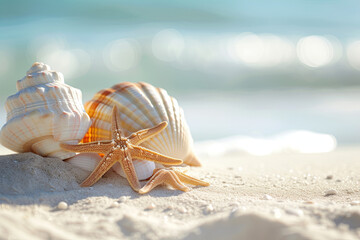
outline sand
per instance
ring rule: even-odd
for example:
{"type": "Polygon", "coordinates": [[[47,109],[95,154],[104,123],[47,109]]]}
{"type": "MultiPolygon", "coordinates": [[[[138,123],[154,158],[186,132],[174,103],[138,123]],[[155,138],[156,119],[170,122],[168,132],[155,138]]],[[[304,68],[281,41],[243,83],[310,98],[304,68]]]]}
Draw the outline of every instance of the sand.
{"type": "Polygon", "coordinates": [[[89,173],[57,159],[45,158],[31,153],[4,155],[0,156],[0,239],[255,239],[360,239],[360,162],[358,158],[360,154],[360,146],[337,148],[334,152],[318,154],[282,153],[259,157],[237,152],[216,156],[204,153],[199,155],[204,165],[200,168],[190,168],[187,174],[211,182],[211,187],[196,187],[186,193],[169,189],[163,185],[143,196],[132,191],[125,179],[112,172],[107,173],[97,184],[89,188],[82,188],[78,185],[89,173]]]}

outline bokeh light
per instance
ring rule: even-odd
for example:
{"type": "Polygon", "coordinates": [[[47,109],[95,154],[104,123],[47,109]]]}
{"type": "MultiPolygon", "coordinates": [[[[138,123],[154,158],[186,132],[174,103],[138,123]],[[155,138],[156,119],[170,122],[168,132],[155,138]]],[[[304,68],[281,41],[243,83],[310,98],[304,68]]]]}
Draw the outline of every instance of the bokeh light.
{"type": "Polygon", "coordinates": [[[7,74],[12,68],[14,64],[14,58],[13,51],[8,47],[1,47],[0,50],[0,76],[3,76],[7,74]]]}
{"type": "Polygon", "coordinates": [[[349,62],[352,67],[360,71],[360,41],[355,41],[351,43],[350,43],[347,48],[347,57],[349,62]]]}
{"type": "Polygon", "coordinates": [[[71,80],[71,79],[79,77],[86,73],[89,69],[91,64],[90,57],[85,51],[81,49],[63,50],[58,49],[58,50],[46,53],[48,54],[39,55],[37,61],[45,62],[53,68],[58,70],[63,73],[67,80],[71,80]]]}
{"type": "Polygon", "coordinates": [[[88,72],[92,64],[90,54],[84,50],[79,48],[73,49],[69,48],[67,43],[64,38],[53,38],[46,36],[36,38],[30,46],[29,52],[36,55],[36,61],[44,62],[50,66],[51,68],[61,72],[64,74],[66,81],[71,81],[72,79],[80,77],[88,72]]]}
{"type": "Polygon", "coordinates": [[[235,43],[235,53],[239,60],[244,63],[247,64],[256,64],[260,61],[263,56],[264,52],[264,47],[265,49],[264,43],[260,37],[254,34],[246,34],[242,36],[239,36],[235,43]]]}
{"type": "Polygon", "coordinates": [[[304,64],[308,66],[316,68],[324,66],[328,64],[333,60],[334,54],[334,49],[332,44],[327,38],[320,36],[308,36],[300,39],[297,45],[297,54],[300,61],[304,64]]]}
{"type": "Polygon", "coordinates": [[[103,57],[106,67],[112,71],[117,72],[125,71],[130,69],[136,66],[140,59],[140,50],[138,45],[135,40],[125,39],[119,39],[108,44],[103,53],[103,57]]]}
{"type": "Polygon", "coordinates": [[[246,65],[256,67],[273,67],[282,64],[286,64],[290,62],[294,59],[294,46],[290,41],[275,35],[268,34],[266,35],[258,35],[251,33],[247,33],[240,35],[230,41],[228,49],[230,56],[235,60],[246,65]]]}
{"type": "Polygon", "coordinates": [[[185,47],[185,42],[183,37],[181,33],[178,31],[174,29],[166,29],[159,31],[154,37],[152,41],[152,51],[155,57],[162,61],[171,62],[176,60],[179,59],[185,47]]]}

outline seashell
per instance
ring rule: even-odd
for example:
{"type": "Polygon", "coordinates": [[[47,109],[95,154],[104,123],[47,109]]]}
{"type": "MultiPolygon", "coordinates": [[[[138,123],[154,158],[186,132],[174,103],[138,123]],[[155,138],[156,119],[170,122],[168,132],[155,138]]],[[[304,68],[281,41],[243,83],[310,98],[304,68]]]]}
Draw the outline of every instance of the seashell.
{"type": "Polygon", "coordinates": [[[75,156],[70,158],[66,160],[65,161],[84,170],[89,171],[93,171],[101,159],[100,155],[96,153],[80,153],[75,156]]]}
{"type": "Polygon", "coordinates": [[[26,152],[31,151],[43,156],[54,157],[65,159],[75,155],[76,154],[60,149],[59,142],[65,142],[75,144],[82,139],[91,124],[90,119],[83,108],[81,91],[64,83],[64,76],[59,72],[51,71],[49,66],[43,63],[35,62],[27,73],[25,77],[17,81],[17,93],[8,97],[5,106],[7,114],[7,123],[1,128],[0,138],[1,144],[10,149],[17,152],[26,152]]]}
{"type": "MultiPolygon", "coordinates": [[[[145,180],[149,178],[153,175],[153,171],[155,168],[155,163],[150,161],[138,160],[136,159],[132,161],[135,169],[136,175],[137,176],[139,180],[145,180]]],[[[121,163],[116,163],[112,168],[115,172],[125,178],[126,178],[126,176],[120,164],[121,163]]]]}
{"type": "MultiPolygon", "coordinates": [[[[75,156],[68,159],[65,161],[84,170],[89,171],[93,171],[101,159],[100,155],[96,153],[80,153],[75,156]]],[[[143,180],[148,179],[153,173],[154,167],[155,169],[155,165],[154,163],[149,161],[133,160],[133,162],[138,179],[143,180]]],[[[122,176],[126,178],[126,176],[122,169],[120,164],[116,163],[112,168],[115,172],[122,176]]]]}
{"type": "MultiPolygon", "coordinates": [[[[187,164],[193,166],[199,166],[201,165],[194,153],[193,146],[193,140],[188,126],[185,119],[183,111],[179,106],[176,100],[167,93],[164,89],[158,88],[146,83],[133,83],[125,82],[113,86],[113,87],[99,91],[91,100],[85,103],[85,109],[92,121],[92,124],[82,141],[83,143],[111,139],[111,119],[113,106],[116,105],[121,114],[122,125],[121,128],[126,136],[139,130],[153,127],[163,121],[168,121],[168,127],[156,136],[142,143],[142,146],[168,156],[181,159],[187,164]]],[[[151,176],[156,165],[152,162],[148,161],[135,160],[134,165],[140,180],[145,179],[151,176]]],[[[122,170],[115,167],[115,171],[122,175],[122,170]]]]}

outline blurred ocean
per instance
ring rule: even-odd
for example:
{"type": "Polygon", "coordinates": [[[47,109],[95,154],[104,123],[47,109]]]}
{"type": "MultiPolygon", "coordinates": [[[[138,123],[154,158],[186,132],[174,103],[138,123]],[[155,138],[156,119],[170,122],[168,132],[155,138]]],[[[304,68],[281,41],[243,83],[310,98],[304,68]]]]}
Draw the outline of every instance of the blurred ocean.
{"type": "MultiPolygon", "coordinates": [[[[195,142],[205,144],[205,149],[210,151],[243,151],[258,155],[264,155],[281,151],[318,152],[327,152],[332,150],[338,145],[342,146],[359,144],[360,126],[359,122],[360,116],[360,88],[352,88],[350,89],[332,90],[310,89],[280,90],[244,91],[220,92],[200,91],[196,93],[184,94],[169,93],[178,99],[179,103],[183,108],[195,142]],[[213,145],[213,140],[219,141],[221,145],[213,145]]],[[[0,120],[2,126],[5,121],[5,112],[1,111],[0,120]]],[[[89,100],[91,96],[87,96],[84,100],[89,100]]]]}
{"type": "Polygon", "coordinates": [[[181,1],[177,2],[161,1],[116,1],[112,0],[96,1],[2,1],[0,9],[0,125],[5,122],[4,104],[6,97],[16,92],[15,81],[22,78],[34,61],[42,61],[64,74],[66,83],[82,90],[85,102],[97,91],[123,81],[144,81],[165,89],[178,99],[184,111],[196,141],[234,137],[238,139],[250,138],[248,142],[261,140],[279,139],[290,133],[307,142],[318,137],[310,133],[328,134],[329,147],[337,143],[341,145],[358,144],[360,140],[360,126],[358,122],[360,111],[360,16],[360,2],[355,0],[333,1],[218,1],[181,1]]]}

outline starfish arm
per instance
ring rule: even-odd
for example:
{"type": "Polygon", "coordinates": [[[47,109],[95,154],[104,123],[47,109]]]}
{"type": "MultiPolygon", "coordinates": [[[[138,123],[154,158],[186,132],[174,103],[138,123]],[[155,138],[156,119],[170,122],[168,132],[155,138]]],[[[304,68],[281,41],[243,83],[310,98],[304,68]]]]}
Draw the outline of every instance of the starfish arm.
{"type": "Polygon", "coordinates": [[[74,145],[64,143],[60,143],[60,147],[66,150],[74,152],[89,152],[104,153],[104,154],[108,152],[111,147],[113,146],[111,141],[107,140],[104,141],[92,142],[74,145]]]}
{"type": "Polygon", "coordinates": [[[174,172],[179,178],[183,183],[187,184],[196,185],[205,186],[209,186],[210,184],[204,181],[202,181],[198,179],[194,178],[183,173],[175,170],[173,170],[174,172]]]}
{"type": "Polygon", "coordinates": [[[170,165],[180,165],[184,162],[182,160],[166,156],[151,150],[147,149],[143,147],[131,145],[132,149],[130,149],[131,155],[134,158],[146,160],[156,162],[161,164],[170,165]]]}
{"type": "Polygon", "coordinates": [[[96,167],[90,175],[81,183],[81,187],[89,187],[96,183],[117,161],[118,158],[117,157],[115,152],[115,157],[111,151],[104,156],[96,167]]]}
{"type": "Polygon", "coordinates": [[[164,169],[155,169],[153,175],[144,187],[142,187],[139,191],[140,194],[144,194],[149,192],[154,188],[159,185],[163,183],[168,184],[174,188],[185,192],[189,191],[190,189],[182,183],[175,173],[174,173],[170,170],[171,171],[164,169]]]}
{"type": "Polygon", "coordinates": [[[117,109],[116,105],[113,106],[111,125],[112,139],[117,139],[119,138],[123,135],[120,129],[120,124],[121,120],[120,113],[117,109]]]}
{"type": "Polygon", "coordinates": [[[138,145],[150,138],[158,134],[166,128],[168,124],[164,121],[165,122],[162,122],[156,126],[152,128],[144,129],[136,132],[130,135],[128,138],[131,144],[136,145],[138,145]]]}
{"type": "Polygon", "coordinates": [[[128,151],[123,151],[123,155],[119,161],[122,168],[131,187],[136,191],[137,191],[141,188],[140,183],[136,174],[136,173],[132,160],[132,158],[128,151]]]}

